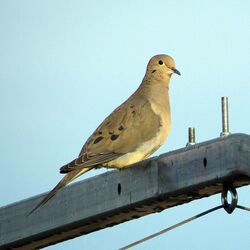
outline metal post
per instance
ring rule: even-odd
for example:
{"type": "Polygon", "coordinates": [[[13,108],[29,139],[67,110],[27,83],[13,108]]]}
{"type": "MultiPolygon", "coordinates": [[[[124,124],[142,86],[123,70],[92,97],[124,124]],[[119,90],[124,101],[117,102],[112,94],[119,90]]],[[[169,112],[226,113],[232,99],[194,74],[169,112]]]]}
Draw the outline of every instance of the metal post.
{"type": "Polygon", "coordinates": [[[189,127],[188,130],[188,144],[187,142],[186,146],[190,146],[195,144],[195,128],[193,127],[189,127]]]}
{"type": "Polygon", "coordinates": [[[221,136],[228,136],[230,134],[229,129],[229,123],[228,106],[228,97],[222,97],[221,99],[222,115],[222,131],[220,135],[221,136]]]}

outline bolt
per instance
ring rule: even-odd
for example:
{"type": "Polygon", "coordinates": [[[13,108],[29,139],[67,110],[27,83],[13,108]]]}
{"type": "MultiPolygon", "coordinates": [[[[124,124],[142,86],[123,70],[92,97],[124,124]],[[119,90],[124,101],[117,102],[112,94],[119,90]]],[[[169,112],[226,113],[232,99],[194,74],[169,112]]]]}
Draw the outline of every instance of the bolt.
{"type": "Polygon", "coordinates": [[[195,128],[193,127],[189,127],[188,130],[188,144],[187,142],[186,146],[190,146],[195,144],[195,128]]]}
{"type": "Polygon", "coordinates": [[[221,136],[226,136],[230,135],[229,128],[229,123],[228,106],[228,97],[222,97],[221,100],[222,116],[222,131],[220,135],[221,136]]]}

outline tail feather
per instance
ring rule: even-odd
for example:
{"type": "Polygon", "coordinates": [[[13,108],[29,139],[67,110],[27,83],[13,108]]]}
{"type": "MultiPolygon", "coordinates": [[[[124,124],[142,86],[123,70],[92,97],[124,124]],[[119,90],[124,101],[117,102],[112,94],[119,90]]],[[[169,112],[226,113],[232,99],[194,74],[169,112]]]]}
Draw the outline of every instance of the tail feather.
{"type": "Polygon", "coordinates": [[[76,170],[72,171],[65,176],[42,200],[33,208],[27,216],[31,215],[31,214],[39,208],[43,206],[53,197],[65,186],[69,183],[73,181],[76,178],[83,174],[92,169],[93,168],[83,168],[85,169],[76,170]]]}

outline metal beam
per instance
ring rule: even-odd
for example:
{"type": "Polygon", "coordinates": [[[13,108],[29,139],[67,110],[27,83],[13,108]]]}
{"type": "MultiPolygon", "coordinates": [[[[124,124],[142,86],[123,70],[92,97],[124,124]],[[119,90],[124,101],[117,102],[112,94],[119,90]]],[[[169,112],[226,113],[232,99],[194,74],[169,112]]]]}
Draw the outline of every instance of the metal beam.
{"type": "Polygon", "coordinates": [[[132,168],[127,168],[121,171],[111,171],[73,184],[65,188],[50,202],[30,216],[25,217],[45,194],[40,195],[0,208],[0,249],[31,249],[43,247],[108,227],[155,212],[159,212],[167,208],[172,207],[221,192],[223,184],[230,183],[235,187],[239,187],[250,184],[250,136],[243,134],[234,134],[190,146],[155,157],[137,164],[132,168]]]}

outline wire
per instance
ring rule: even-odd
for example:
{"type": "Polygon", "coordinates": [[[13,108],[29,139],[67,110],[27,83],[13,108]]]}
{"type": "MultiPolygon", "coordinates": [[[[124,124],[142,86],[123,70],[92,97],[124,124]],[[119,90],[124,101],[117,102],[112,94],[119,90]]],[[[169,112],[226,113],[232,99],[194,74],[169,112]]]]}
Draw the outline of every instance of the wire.
{"type": "Polygon", "coordinates": [[[135,246],[144,242],[176,228],[194,220],[222,208],[224,208],[227,213],[231,214],[234,210],[236,207],[243,210],[248,211],[250,211],[250,207],[240,206],[242,205],[237,205],[238,199],[237,190],[233,187],[224,185],[223,190],[221,194],[221,197],[222,205],[212,208],[196,215],[180,222],[176,224],[162,230],[156,233],[150,235],[140,240],[134,242],[126,246],[119,249],[120,250],[125,250],[135,246]],[[228,203],[227,193],[230,192],[231,194],[232,199],[231,203],[228,203]]]}
{"type": "Polygon", "coordinates": [[[205,211],[187,219],[180,222],[176,224],[162,230],[158,232],[148,236],[140,240],[134,242],[130,244],[119,249],[120,250],[125,250],[135,246],[136,245],[140,244],[144,242],[160,235],[176,228],[194,220],[210,213],[220,209],[224,207],[221,205],[205,211]]]}
{"type": "Polygon", "coordinates": [[[236,207],[243,210],[250,211],[250,208],[248,207],[243,206],[239,205],[236,206],[236,207]]]}

